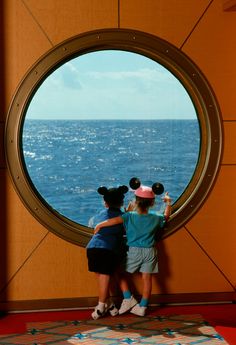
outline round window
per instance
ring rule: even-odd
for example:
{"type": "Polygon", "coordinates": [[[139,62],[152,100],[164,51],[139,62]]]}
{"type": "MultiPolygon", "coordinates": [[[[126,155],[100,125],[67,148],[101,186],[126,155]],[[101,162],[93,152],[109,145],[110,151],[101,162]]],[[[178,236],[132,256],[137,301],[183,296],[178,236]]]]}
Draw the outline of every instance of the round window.
{"type": "MultiPolygon", "coordinates": [[[[113,29],[87,33],[64,42],[43,56],[28,73],[18,89],[9,111],[6,127],[6,153],[8,166],[16,188],[25,204],[36,218],[49,229],[66,240],[85,246],[93,232],[88,226],[90,218],[102,207],[101,198],[96,191],[100,185],[115,186],[127,183],[132,176],[138,176],[148,186],[157,181],[162,182],[174,201],[172,216],[164,236],[171,234],[183,225],[198,209],[208,194],[216,175],[221,155],[221,127],[219,109],[210,87],[204,77],[194,64],[182,53],[174,47],[156,37],[139,32],[113,29]]],[[[157,210],[162,211],[162,202],[159,197],[155,206],[157,210]]],[[[134,195],[129,191],[125,203],[134,195]]]]}

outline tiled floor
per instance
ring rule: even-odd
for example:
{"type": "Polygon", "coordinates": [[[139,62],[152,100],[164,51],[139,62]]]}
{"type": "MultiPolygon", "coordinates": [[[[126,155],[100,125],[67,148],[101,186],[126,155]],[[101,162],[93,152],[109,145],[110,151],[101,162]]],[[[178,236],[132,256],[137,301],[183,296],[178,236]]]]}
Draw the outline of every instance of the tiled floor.
{"type": "Polygon", "coordinates": [[[224,345],[228,344],[202,317],[200,314],[190,314],[188,315],[161,315],[142,317],[137,317],[132,315],[113,317],[105,317],[98,320],[86,320],[38,322],[27,323],[27,332],[20,334],[0,335],[0,344],[9,345],[36,345],[57,344],[62,345],[77,344],[89,345],[93,344],[100,345],[133,345],[137,344],[154,345],[156,344],[161,345],[183,345],[190,344],[194,345],[198,344],[205,345],[224,345]]]}

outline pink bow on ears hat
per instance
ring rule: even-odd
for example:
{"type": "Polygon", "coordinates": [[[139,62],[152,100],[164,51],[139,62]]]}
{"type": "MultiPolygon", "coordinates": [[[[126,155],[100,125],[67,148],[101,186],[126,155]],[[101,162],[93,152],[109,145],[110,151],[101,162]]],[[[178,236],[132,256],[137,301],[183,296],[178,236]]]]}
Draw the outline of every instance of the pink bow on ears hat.
{"type": "Polygon", "coordinates": [[[147,198],[154,199],[155,197],[155,195],[159,195],[163,193],[164,191],[164,186],[160,183],[157,182],[152,185],[152,187],[141,185],[141,181],[136,177],[133,177],[129,182],[130,187],[134,190],[135,190],[135,195],[142,198],[147,198]]]}

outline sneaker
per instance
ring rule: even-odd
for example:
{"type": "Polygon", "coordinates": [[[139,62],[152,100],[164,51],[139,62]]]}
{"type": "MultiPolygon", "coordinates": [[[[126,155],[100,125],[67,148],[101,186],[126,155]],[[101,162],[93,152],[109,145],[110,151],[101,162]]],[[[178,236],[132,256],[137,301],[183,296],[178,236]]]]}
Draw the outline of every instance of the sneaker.
{"type": "Polygon", "coordinates": [[[131,298],[127,299],[123,299],[122,303],[119,310],[119,314],[123,314],[130,310],[132,308],[138,303],[134,297],[132,295],[131,298]]]}
{"type": "Polygon", "coordinates": [[[139,316],[144,316],[146,312],[147,307],[141,306],[138,304],[137,304],[129,311],[132,313],[139,316]]]}
{"type": "Polygon", "coordinates": [[[98,306],[96,306],[92,314],[91,315],[94,320],[96,320],[105,315],[107,310],[106,311],[106,307],[104,310],[99,309],[98,306]]]}
{"type": "Polygon", "coordinates": [[[114,316],[118,315],[119,312],[114,303],[111,303],[107,308],[106,310],[110,313],[111,316],[114,316]]]}

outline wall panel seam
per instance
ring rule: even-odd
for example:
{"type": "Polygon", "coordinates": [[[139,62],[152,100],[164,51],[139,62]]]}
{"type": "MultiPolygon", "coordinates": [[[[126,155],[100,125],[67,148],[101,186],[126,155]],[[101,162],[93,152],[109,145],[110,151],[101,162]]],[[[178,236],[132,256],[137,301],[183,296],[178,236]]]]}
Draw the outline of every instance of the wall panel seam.
{"type": "Polygon", "coordinates": [[[6,289],[12,281],[16,276],[29,260],[39,247],[43,242],[48,235],[49,234],[49,230],[44,236],[36,245],[33,249],[20,266],[5,284],[0,291],[0,295],[5,292],[6,289]]]}
{"type": "Polygon", "coordinates": [[[206,13],[213,2],[215,0],[211,0],[209,4],[208,4],[206,8],[200,16],[198,20],[197,20],[195,24],[185,39],[180,47],[180,49],[183,49],[184,46],[189,39],[192,34],[195,30],[198,25],[206,13]]]}
{"type": "Polygon", "coordinates": [[[24,6],[29,13],[35,23],[36,23],[40,30],[49,42],[52,47],[55,45],[53,43],[46,32],[43,28],[42,26],[37,19],[30,8],[29,7],[25,2],[25,0],[21,0],[24,6]]]}
{"type": "Polygon", "coordinates": [[[184,227],[186,231],[189,235],[194,241],[201,250],[207,257],[216,268],[223,277],[229,284],[232,288],[235,293],[236,291],[235,286],[233,284],[226,275],[220,268],[208,253],[200,243],[187,228],[186,226],[184,227]]]}

